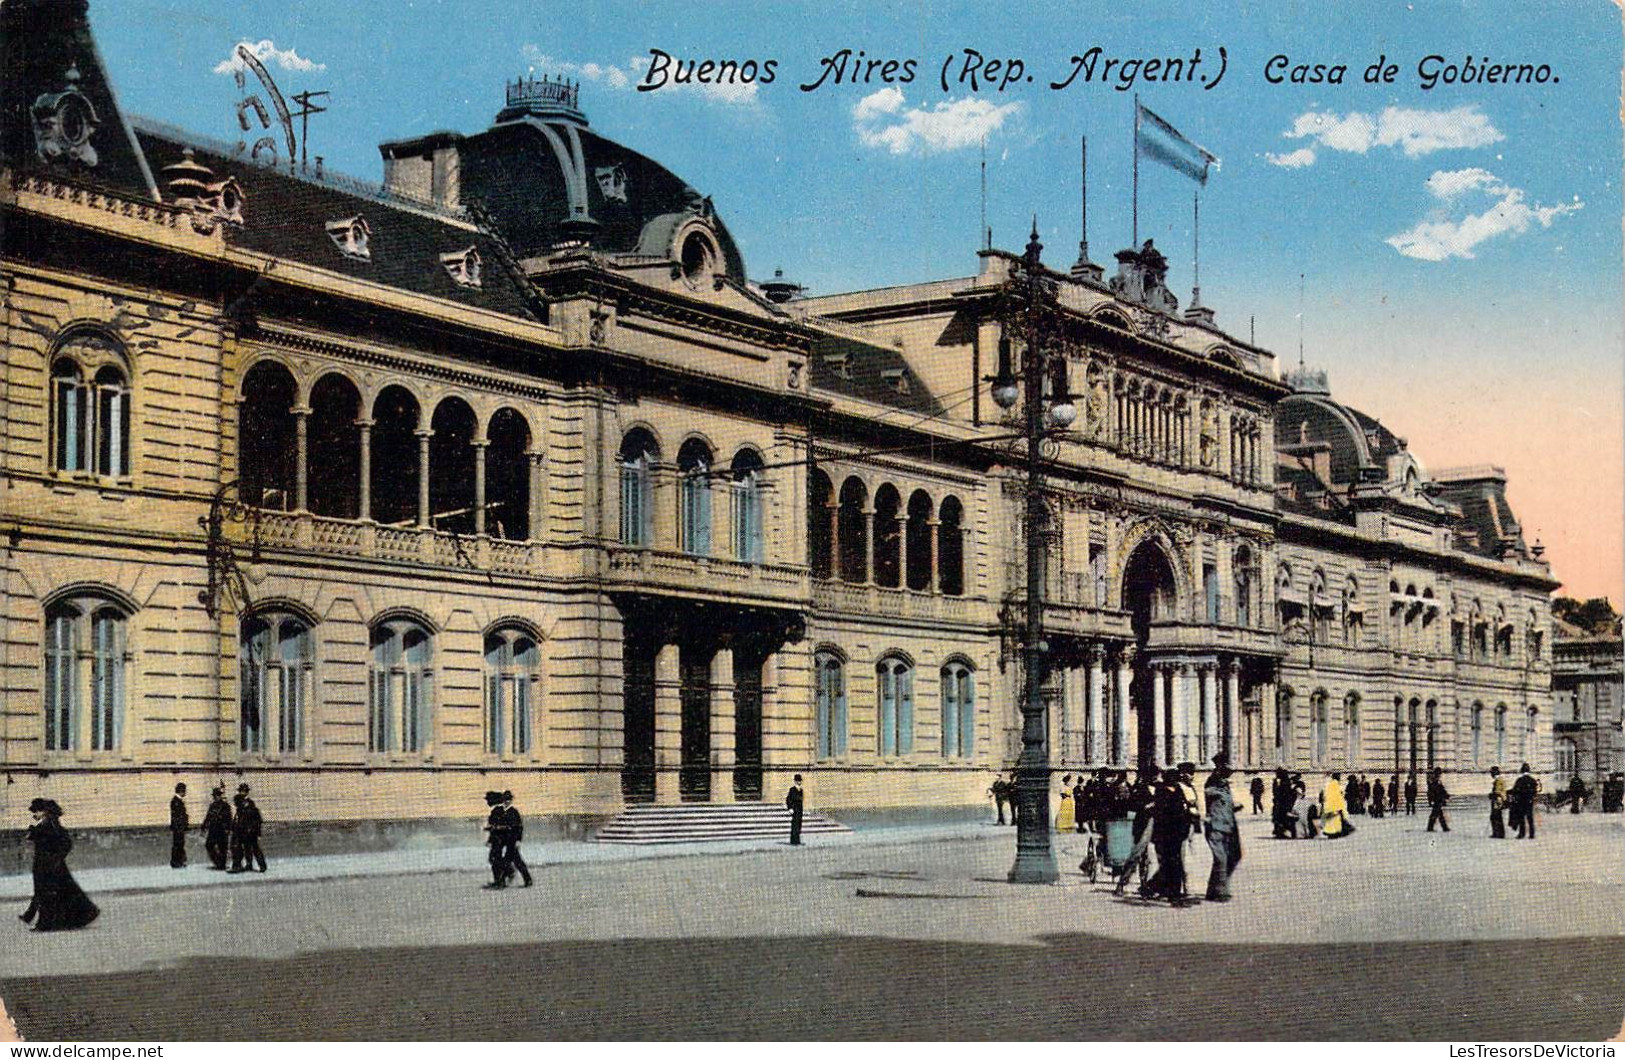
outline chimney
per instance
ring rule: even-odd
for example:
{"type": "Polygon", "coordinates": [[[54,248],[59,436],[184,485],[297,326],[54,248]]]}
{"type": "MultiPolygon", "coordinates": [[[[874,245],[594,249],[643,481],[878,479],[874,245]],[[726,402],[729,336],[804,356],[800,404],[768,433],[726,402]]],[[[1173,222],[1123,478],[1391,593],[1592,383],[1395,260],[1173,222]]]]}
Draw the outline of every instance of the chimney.
{"type": "Polygon", "coordinates": [[[383,159],[385,191],[394,196],[455,211],[461,209],[460,178],[460,147],[463,137],[453,132],[436,132],[411,140],[387,142],[378,146],[383,159]]]}

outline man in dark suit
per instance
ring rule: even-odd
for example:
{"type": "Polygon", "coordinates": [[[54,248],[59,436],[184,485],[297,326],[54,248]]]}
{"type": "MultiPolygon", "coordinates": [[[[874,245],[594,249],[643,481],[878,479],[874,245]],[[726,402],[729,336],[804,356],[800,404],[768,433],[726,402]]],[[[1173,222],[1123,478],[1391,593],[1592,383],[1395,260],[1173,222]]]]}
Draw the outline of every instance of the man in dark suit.
{"type": "Polygon", "coordinates": [[[790,836],[790,845],[801,845],[801,836],[804,812],[804,791],[802,787],[802,778],[801,774],[795,774],[793,783],[786,795],[785,804],[791,813],[790,836]]]}
{"type": "Polygon", "coordinates": [[[1213,860],[1206,892],[1206,900],[1220,902],[1230,901],[1229,879],[1243,856],[1236,819],[1236,809],[1230,785],[1231,772],[1228,754],[1221,752],[1213,757],[1214,769],[1206,780],[1204,791],[1206,808],[1205,833],[1213,860]]]}
{"type": "Polygon", "coordinates": [[[232,812],[224,797],[224,787],[215,787],[211,794],[211,801],[202,825],[205,836],[205,848],[214,870],[225,870],[227,866],[228,845],[232,828],[232,812]]]}
{"type": "Polygon", "coordinates": [[[263,817],[250,795],[249,784],[240,784],[236,798],[237,812],[233,822],[233,866],[231,872],[253,871],[257,864],[260,873],[267,872],[267,863],[260,845],[263,817]]]}
{"type": "Polygon", "coordinates": [[[1265,785],[1262,777],[1255,775],[1250,782],[1249,790],[1252,802],[1252,811],[1255,816],[1261,814],[1263,809],[1263,798],[1265,791],[1265,785]]]}
{"type": "Polygon", "coordinates": [[[1520,775],[1513,785],[1510,797],[1510,801],[1517,828],[1517,838],[1534,839],[1536,830],[1535,804],[1539,789],[1538,781],[1531,775],[1531,768],[1528,763],[1523,763],[1520,770],[1520,775]]]}
{"type": "Polygon", "coordinates": [[[1190,834],[1190,810],[1176,770],[1165,770],[1157,787],[1152,810],[1152,844],[1156,852],[1158,863],[1157,871],[1141,890],[1142,897],[1164,897],[1175,907],[1186,904],[1184,889],[1185,870],[1183,856],[1184,843],[1190,834]]]}
{"type": "Polygon", "coordinates": [[[502,830],[503,848],[502,857],[507,867],[507,873],[510,877],[516,871],[522,879],[524,888],[532,886],[533,880],[519,849],[519,844],[523,837],[523,821],[521,813],[513,805],[513,793],[505,790],[502,794],[502,830]]]}
{"type": "Polygon", "coordinates": [[[485,827],[489,849],[488,858],[492,873],[492,882],[484,885],[485,889],[503,889],[513,874],[506,859],[506,816],[502,803],[502,793],[488,790],[485,794],[485,801],[490,810],[485,827]]]}
{"type": "Polygon", "coordinates": [[[1417,779],[1414,773],[1409,773],[1404,786],[1404,793],[1407,815],[1414,815],[1416,811],[1416,806],[1418,791],[1417,779]]]}
{"type": "Polygon", "coordinates": [[[177,783],[170,804],[170,828],[172,839],[170,866],[175,869],[185,868],[187,862],[185,839],[190,823],[189,816],[185,801],[187,786],[183,783],[177,783]]]}
{"type": "Polygon", "coordinates": [[[1430,807],[1430,813],[1426,830],[1432,832],[1437,823],[1447,834],[1450,830],[1445,810],[1450,797],[1442,779],[1443,772],[1442,767],[1435,767],[1429,777],[1427,789],[1427,800],[1430,807]]]}

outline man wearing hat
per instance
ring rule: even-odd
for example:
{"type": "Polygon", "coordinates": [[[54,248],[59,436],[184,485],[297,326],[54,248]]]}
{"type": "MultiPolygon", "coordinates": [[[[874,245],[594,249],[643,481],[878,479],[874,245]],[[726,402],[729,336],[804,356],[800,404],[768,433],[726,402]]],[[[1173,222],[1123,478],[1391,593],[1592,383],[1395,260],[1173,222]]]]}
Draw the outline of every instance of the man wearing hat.
{"type": "Polygon", "coordinates": [[[790,834],[789,845],[801,845],[801,836],[804,812],[804,792],[802,786],[802,778],[801,774],[796,774],[791,787],[787,793],[785,803],[791,814],[790,834]]]}
{"type": "Polygon", "coordinates": [[[1206,805],[1205,835],[1213,858],[1206,894],[1207,901],[1223,902],[1230,900],[1229,879],[1243,856],[1236,820],[1235,805],[1230,785],[1231,772],[1228,754],[1221,752],[1212,759],[1214,767],[1206,781],[1204,789],[1206,805]]]}
{"type": "Polygon", "coordinates": [[[216,786],[211,793],[211,801],[202,824],[202,829],[205,835],[205,848],[213,870],[226,870],[227,864],[228,846],[232,823],[231,809],[224,797],[224,786],[216,786]]]}
{"type": "Polygon", "coordinates": [[[185,868],[187,862],[185,840],[190,824],[190,820],[185,801],[187,786],[183,783],[177,783],[170,804],[170,828],[172,839],[170,866],[175,869],[185,868]]]}
{"type": "Polygon", "coordinates": [[[523,821],[521,813],[513,805],[513,795],[511,791],[503,791],[501,795],[502,831],[503,845],[502,858],[506,866],[506,875],[510,880],[516,870],[523,881],[523,886],[528,887],[532,886],[533,880],[519,849],[519,844],[523,837],[523,821]]]}
{"type": "Polygon", "coordinates": [[[486,889],[503,889],[513,872],[506,859],[506,815],[504,810],[502,792],[487,791],[484,797],[489,810],[485,829],[488,835],[489,852],[488,856],[493,878],[491,883],[484,885],[486,889]]]}
{"type": "Polygon", "coordinates": [[[237,808],[233,824],[233,865],[230,871],[236,873],[253,870],[257,863],[260,873],[267,871],[266,861],[260,846],[260,835],[264,819],[250,795],[250,786],[245,783],[239,785],[235,800],[237,808]]]}
{"type": "Polygon", "coordinates": [[[1490,773],[1492,780],[1492,787],[1489,795],[1492,838],[1503,839],[1507,837],[1503,811],[1506,805],[1508,792],[1506,782],[1501,776],[1500,766],[1491,766],[1490,773]]]}

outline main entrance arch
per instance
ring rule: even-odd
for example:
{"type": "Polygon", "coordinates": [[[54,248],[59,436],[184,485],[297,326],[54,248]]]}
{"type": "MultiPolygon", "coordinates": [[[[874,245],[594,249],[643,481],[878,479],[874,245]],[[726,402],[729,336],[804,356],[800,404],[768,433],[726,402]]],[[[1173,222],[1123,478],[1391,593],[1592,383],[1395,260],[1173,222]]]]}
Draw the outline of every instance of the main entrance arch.
{"type": "Polygon", "coordinates": [[[1129,612],[1136,650],[1131,690],[1131,706],[1138,720],[1137,767],[1143,771],[1158,761],[1157,742],[1167,720],[1156,717],[1154,683],[1159,676],[1146,652],[1153,621],[1172,619],[1177,610],[1177,582],[1172,563],[1159,541],[1147,540],[1134,549],[1124,569],[1122,592],[1123,608],[1129,612]]]}

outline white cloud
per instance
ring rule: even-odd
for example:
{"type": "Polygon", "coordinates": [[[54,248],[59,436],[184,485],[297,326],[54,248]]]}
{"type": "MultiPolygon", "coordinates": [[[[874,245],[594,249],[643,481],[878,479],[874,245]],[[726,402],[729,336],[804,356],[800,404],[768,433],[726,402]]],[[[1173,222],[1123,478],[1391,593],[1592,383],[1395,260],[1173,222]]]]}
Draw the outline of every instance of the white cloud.
{"type": "Polygon", "coordinates": [[[1264,157],[1270,164],[1284,168],[1295,169],[1310,166],[1316,161],[1316,151],[1310,147],[1305,147],[1282,155],[1266,152],[1264,157]]]}
{"type": "MultiPolygon", "coordinates": [[[[580,63],[559,59],[543,52],[534,44],[527,44],[521,50],[534,73],[565,77],[603,85],[615,90],[631,90],[644,77],[652,61],[648,56],[634,56],[621,65],[592,62],[580,63]]],[[[665,96],[676,94],[691,94],[716,103],[748,109],[759,106],[758,83],[705,84],[689,81],[678,83],[674,79],[648,95],[665,96]]]]}
{"type": "Polygon", "coordinates": [[[1523,189],[1512,187],[1481,167],[1452,171],[1435,171],[1424,184],[1428,192],[1443,203],[1451,205],[1472,192],[1496,199],[1488,209],[1456,218],[1441,215],[1420,221],[1409,230],[1390,237],[1385,241],[1403,256],[1426,261],[1442,261],[1451,258],[1473,259],[1475,247],[1488,240],[1505,235],[1521,235],[1535,226],[1548,229],[1558,217],[1580,210],[1584,204],[1576,197],[1572,203],[1554,206],[1529,205],[1523,189]]]}
{"type": "Polygon", "coordinates": [[[233,48],[230,56],[212,68],[214,74],[231,74],[245,67],[236,47],[244,47],[263,64],[276,67],[286,71],[305,72],[317,72],[326,70],[325,64],[313,62],[297,54],[295,48],[278,49],[270,39],[263,39],[257,43],[244,41],[233,48]]]}
{"type": "Polygon", "coordinates": [[[893,155],[941,153],[976,145],[1021,110],[1021,103],[996,105],[984,99],[972,98],[937,103],[931,107],[907,107],[902,90],[890,85],[861,99],[852,109],[854,128],[862,144],[872,147],[883,147],[893,155]]]}
{"type": "MultiPolygon", "coordinates": [[[[1363,155],[1375,147],[1399,148],[1408,158],[1417,158],[1440,150],[1476,148],[1503,140],[1504,136],[1477,107],[1469,105],[1441,111],[1389,107],[1375,115],[1353,112],[1341,116],[1331,111],[1310,111],[1299,115],[1283,137],[1287,139],[1309,139],[1326,149],[1363,155]]],[[[1315,160],[1312,155],[1294,166],[1307,166],[1315,160]]],[[[1303,155],[1300,150],[1280,158],[1294,158],[1303,155]]]]}

